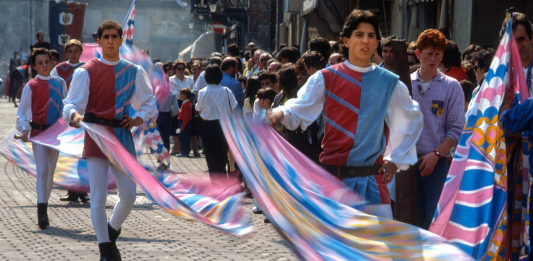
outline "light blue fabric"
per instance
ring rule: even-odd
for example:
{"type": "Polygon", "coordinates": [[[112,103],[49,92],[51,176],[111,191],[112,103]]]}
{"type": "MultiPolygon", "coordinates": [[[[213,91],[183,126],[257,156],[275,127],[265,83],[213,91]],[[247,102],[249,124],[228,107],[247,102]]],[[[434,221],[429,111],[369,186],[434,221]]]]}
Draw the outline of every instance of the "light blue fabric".
{"type": "MultiPolygon", "coordinates": [[[[115,117],[118,120],[122,120],[122,115],[130,115],[131,103],[131,99],[135,90],[135,82],[138,68],[136,66],[132,66],[116,78],[115,86],[117,95],[116,100],[116,108],[118,112],[115,117]],[[124,110],[119,111],[121,108],[124,110]]],[[[136,156],[134,144],[132,137],[131,132],[123,128],[114,128],[114,135],[128,151],[131,155],[136,156]]],[[[119,63],[114,66],[115,75],[122,71],[122,70],[131,63],[121,59],[119,63]]]]}
{"type": "Polygon", "coordinates": [[[371,204],[381,204],[381,200],[378,186],[374,176],[369,176],[365,177],[346,178],[341,181],[349,187],[354,189],[357,194],[362,197],[371,204]]]}
{"type": "Polygon", "coordinates": [[[63,97],[63,80],[59,77],[54,76],[48,81],[49,93],[49,103],[48,107],[46,124],[51,125],[57,121],[58,119],[62,117],[63,105],[62,100],[66,97],[63,97]]]}

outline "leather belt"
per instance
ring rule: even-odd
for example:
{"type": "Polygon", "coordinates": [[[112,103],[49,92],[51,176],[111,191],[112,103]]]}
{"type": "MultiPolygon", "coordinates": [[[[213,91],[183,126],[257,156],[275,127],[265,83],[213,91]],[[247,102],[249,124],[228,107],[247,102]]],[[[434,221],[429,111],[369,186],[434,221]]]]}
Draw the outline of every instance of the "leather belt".
{"type": "Polygon", "coordinates": [[[45,125],[39,124],[32,122],[30,122],[30,126],[31,126],[33,130],[37,130],[44,131],[49,127],[51,126],[49,125],[45,125]]]}
{"type": "Polygon", "coordinates": [[[112,120],[101,118],[100,118],[91,113],[88,113],[84,115],[84,117],[83,121],[89,123],[93,123],[97,124],[114,128],[122,128],[122,120],[110,119],[112,120]]]}
{"type": "Polygon", "coordinates": [[[382,164],[370,166],[355,167],[341,166],[336,166],[324,164],[322,167],[333,175],[338,177],[342,179],[346,178],[363,177],[377,175],[379,170],[382,166],[382,164]]]}

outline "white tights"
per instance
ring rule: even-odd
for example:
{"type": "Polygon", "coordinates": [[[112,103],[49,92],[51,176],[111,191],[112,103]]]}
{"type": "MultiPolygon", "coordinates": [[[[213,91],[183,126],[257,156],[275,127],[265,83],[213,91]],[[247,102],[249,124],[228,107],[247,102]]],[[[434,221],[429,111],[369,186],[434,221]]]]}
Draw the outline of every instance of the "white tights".
{"type": "Polygon", "coordinates": [[[91,217],[98,243],[104,243],[109,242],[106,211],[108,170],[111,166],[116,181],[119,199],[114,208],[109,224],[116,230],[120,228],[132,209],[136,198],[136,184],[127,177],[121,173],[119,169],[112,165],[109,160],[95,157],[87,157],[87,166],[89,174],[91,201],[91,217]]]}
{"type": "Polygon", "coordinates": [[[39,144],[33,143],[32,146],[36,165],[37,179],[36,185],[37,195],[37,203],[47,203],[52,189],[53,183],[53,178],[58,158],[59,151],[39,144]]]}

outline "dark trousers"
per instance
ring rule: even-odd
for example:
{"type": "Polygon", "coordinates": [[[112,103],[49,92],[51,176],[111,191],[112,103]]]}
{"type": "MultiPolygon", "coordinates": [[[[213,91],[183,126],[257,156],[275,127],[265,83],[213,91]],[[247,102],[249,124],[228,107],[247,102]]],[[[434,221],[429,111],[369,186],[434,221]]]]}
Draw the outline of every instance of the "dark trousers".
{"type": "Polygon", "coordinates": [[[171,113],[172,112],[159,112],[159,114],[156,120],[156,124],[159,131],[165,147],[170,153],[170,137],[172,128],[171,113]]]}
{"type": "MultiPolygon", "coordinates": [[[[432,222],[443,187],[446,180],[449,168],[448,159],[449,158],[443,157],[437,161],[432,173],[428,176],[422,177],[420,174],[419,163],[415,165],[416,169],[416,183],[417,199],[418,221],[418,226],[424,229],[428,229],[432,222]]],[[[419,155],[420,158],[423,155],[419,155]]]]}
{"type": "Polygon", "coordinates": [[[191,122],[189,121],[185,127],[182,127],[182,120],[180,120],[180,127],[182,130],[179,135],[179,141],[181,145],[181,154],[185,155],[189,155],[191,148],[190,134],[191,130],[191,122]]]}
{"type": "Polygon", "coordinates": [[[229,148],[218,120],[212,121],[207,121],[207,120],[203,122],[202,137],[206,161],[208,166],[208,170],[210,175],[211,180],[223,177],[227,177],[226,170],[226,166],[228,162],[227,152],[229,148]]]}
{"type": "Polygon", "coordinates": [[[12,101],[12,102],[16,102],[17,93],[20,85],[22,85],[22,76],[18,70],[14,70],[12,73],[11,71],[10,78],[9,95],[12,101]]]}

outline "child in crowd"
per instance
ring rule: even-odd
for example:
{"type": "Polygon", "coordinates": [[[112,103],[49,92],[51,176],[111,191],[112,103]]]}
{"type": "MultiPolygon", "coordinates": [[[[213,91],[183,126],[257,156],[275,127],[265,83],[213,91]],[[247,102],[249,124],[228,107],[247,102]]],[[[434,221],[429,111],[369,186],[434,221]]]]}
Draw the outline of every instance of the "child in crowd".
{"type": "Polygon", "coordinates": [[[184,88],[179,91],[179,97],[182,102],[182,104],[178,114],[178,119],[180,127],[179,140],[181,147],[181,151],[178,155],[178,157],[188,157],[191,149],[190,146],[191,118],[192,120],[192,105],[190,100],[191,98],[191,90],[188,88],[184,88]]]}
{"type": "Polygon", "coordinates": [[[256,77],[252,77],[252,78],[247,79],[247,85],[245,91],[245,98],[244,102],[243,111],[244,116],[249,116],[251,117],[253,113],[253,108],[257,93],[260,88],[261,90],[261,84],[260,80],[256,77]]]}
{"type": "MultiPolygon", "coordinates": [[[[67,94],[67,87],[65,81],[59,77],[50,75],[52,57],[50,53],[47,49],[39,48],[34,48],[30,60],[32,67],[36,69],[38,75],[26,84],[23,90],[21,97],[20,106],[17,113],[16,129],[22,133],[21,140],[27,143],[28,137],[33,137],[44,131],[62,117],[63,105],[62,101],[67,94]]],[[[47,203],[51,192],[53,181],[53,176],[58,159],[59,151],[36,143],[32,146],[35,159],[37,175],[37,191],[38,225],[42,230],[49,226],[49,220],[47,214],[47,203]]]]}
{"type": "Polygon", "coordinates": [[[261,109],[261,115],[260,120],[270,122],[268,119],[269,118],[265,118],[266,114],[267,111],[271,109],[272,105],[274,99],[277,94],[275,90],[272,88],[264,88],[266,89],[262,89],[257,92],[257,97],[259,106],[261,109]]]}

